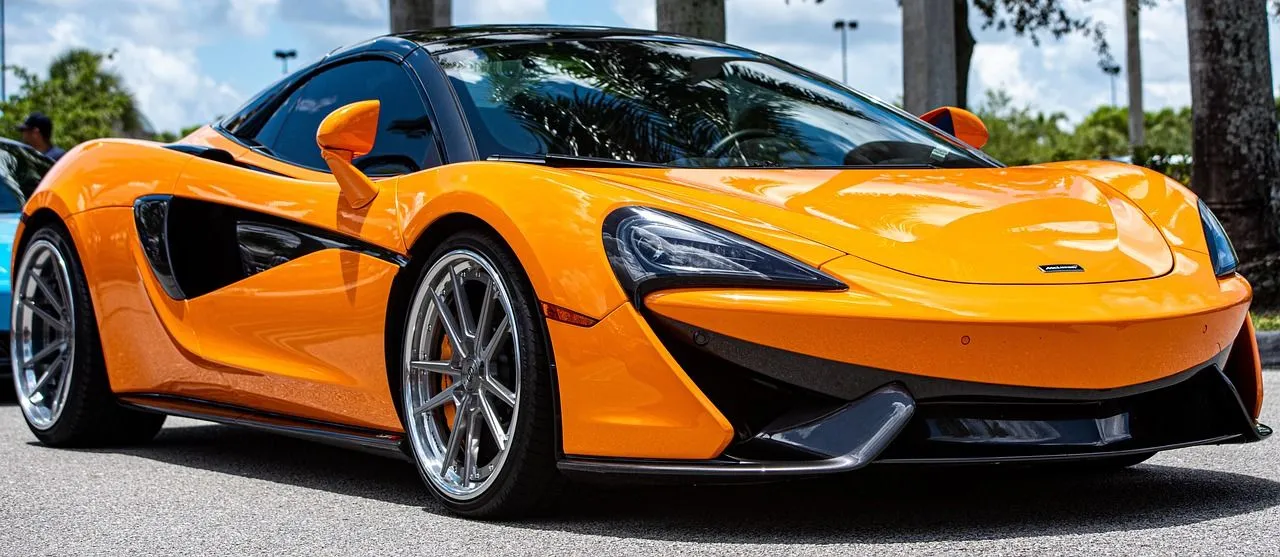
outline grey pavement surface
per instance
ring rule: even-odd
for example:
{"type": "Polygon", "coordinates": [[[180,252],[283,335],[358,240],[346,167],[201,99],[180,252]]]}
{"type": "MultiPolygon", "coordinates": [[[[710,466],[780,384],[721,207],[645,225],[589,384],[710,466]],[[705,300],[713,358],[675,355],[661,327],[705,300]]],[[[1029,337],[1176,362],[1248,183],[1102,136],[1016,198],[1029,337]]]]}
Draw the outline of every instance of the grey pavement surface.
{"type": "MultiPolygon", "coordinates": [[[[15,405],[0,402],[0,555],[442,555],[786,554],[1177,555],[1280,555],[1280,438],[1250,445],[1205,447],[1165,453],[1132,470],[1106,475],[1067,475],[1052,471],[1027,472],[881,468],[857,476],[800,483],[727,487],[571,488],[556,516],[512,523],[483,523],[452,518],[432,501],[409,464],[240,429],[174,418],[152,445],[108,450],[54,450],[35,444],[15,405]]],[[[1280,396],[1266,404],[1264,422],[1280,425],[1280,396]]],[[[1280,371],[1268,371],[1265,382],[1270,393],[1280,393],[1280,371]]]]}

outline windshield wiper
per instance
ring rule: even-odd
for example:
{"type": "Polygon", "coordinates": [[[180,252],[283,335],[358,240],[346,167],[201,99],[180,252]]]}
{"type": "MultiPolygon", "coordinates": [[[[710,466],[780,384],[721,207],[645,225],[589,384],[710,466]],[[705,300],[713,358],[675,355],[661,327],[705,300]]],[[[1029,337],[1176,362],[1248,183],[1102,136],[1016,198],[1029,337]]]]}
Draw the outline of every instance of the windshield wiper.
{"type": "Polygon", "coordinates": [[[589,167],[594,168],[670,168],[663,165],[652,163],[595,157],[554,154],[547,154],[543,155],[492,155],[487,158],[491,161],[516,162],[538,164],[559,168],[589,167]]]}
{"type": "Polygon", "coordinates": [[[250,137],[241,137],[237,136],[238,139],[252,150],[256,151],[265,155],[275,157],[275,153],[267,146],[250,137]]]}

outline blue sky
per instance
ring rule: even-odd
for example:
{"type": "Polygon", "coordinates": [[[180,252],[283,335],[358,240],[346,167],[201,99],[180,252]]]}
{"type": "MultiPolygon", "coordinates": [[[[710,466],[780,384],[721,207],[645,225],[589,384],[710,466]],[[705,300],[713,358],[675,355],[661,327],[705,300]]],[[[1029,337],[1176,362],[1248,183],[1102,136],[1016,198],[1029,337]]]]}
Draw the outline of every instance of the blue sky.
{"type": "MultiPolygon", "coordinates": [[[[333,48],[387,32],[387,0],[6,0],[6,63],[42,70],[57,52],[77,46],[116,52],[113,65],[137,96],[143,110],[158,129],[178,129],[234,110],[243,100],[280,76],[280,64],[271,54],[277,48],[297,49],[300,58],[293,65],[320,57],[333,48]]],[[[827,0],[819,6],[804,0],[727,0],[728,42],[763,51],[837,78],[840,74],[839,34],[830,28],[835,18],[859,19],[861,28],[850,35],[849,79],[855,87],[888,100],[901,96],[901,16],[895,0],[827,0]]],[[[1087,40],[1075,37],[1060,41],[1046,39],[1040,48],[1011,34],[976,30],[979,42],[971,75],[971,99],[980,100],[987,89],[1007,90],[1017,102],[1078,117],[1110,99],[1110,87],[1087,40]]],[[[654,23],[653,0],[454,0],[454,23],[577,23],[651,28],[654,23]]],[[[1159,0],[1158,6],[1143,13],[1145,92],[1148,108],[1189,104],[1185,8],[1182,0],[1159,0]]],[[[1108,25],[1111,40],[1118,48],[1123,40],[1121,0],[1068,0],[1075,8],[1108,25]]],[[[1280,61],[1277,37],[1272,39],[1273,57],[1280,61]]],[[[1122,100],[1126,92],[1121,79],[1116,88],[1122,100]]]]}

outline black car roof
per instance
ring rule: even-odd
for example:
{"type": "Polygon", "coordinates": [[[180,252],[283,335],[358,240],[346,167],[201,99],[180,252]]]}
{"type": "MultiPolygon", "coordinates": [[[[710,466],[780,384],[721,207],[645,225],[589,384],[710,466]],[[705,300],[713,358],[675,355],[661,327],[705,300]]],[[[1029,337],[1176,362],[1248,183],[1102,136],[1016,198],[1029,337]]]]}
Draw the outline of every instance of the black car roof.
{"type": "Polygon", "coordinates": [[[608,39],[632,39],[655,40],[688,43],[721,44],[687,36],[650,30],[596,26],[533,25],[473,25],[426,29],[396,34],[390,36],[408,40],[421,45],[433,54],[452,50],[518,42],[540,42],[557,40],[608,39]]]}

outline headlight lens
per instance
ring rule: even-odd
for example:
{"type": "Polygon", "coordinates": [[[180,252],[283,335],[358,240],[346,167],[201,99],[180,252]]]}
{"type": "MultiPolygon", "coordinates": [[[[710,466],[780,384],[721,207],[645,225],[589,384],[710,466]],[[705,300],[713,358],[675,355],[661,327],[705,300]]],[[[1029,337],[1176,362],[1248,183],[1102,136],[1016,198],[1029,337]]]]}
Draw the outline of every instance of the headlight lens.
{"type": "Polygon", "coordinates": [[[657,289],[678,286],[740,286],[821,290],[842,290],[847,288],[843,283],[784,254],[737,235],[685,217],[646,207],[626,207],[613,212],[605,220],[603,234],[604,246],[610,262],[624,289],[637,298],[657,289]]]}
{"type": "Polygon", "coordinates": [[[1202,223],[1209,249],[1209,253],[1213,264],[1215,275],[1220,277],[1234,272],[1238,265],[1238,259],[1235,251],[1222,225],[1202,199],[1198,203],[1202,223]]]}

